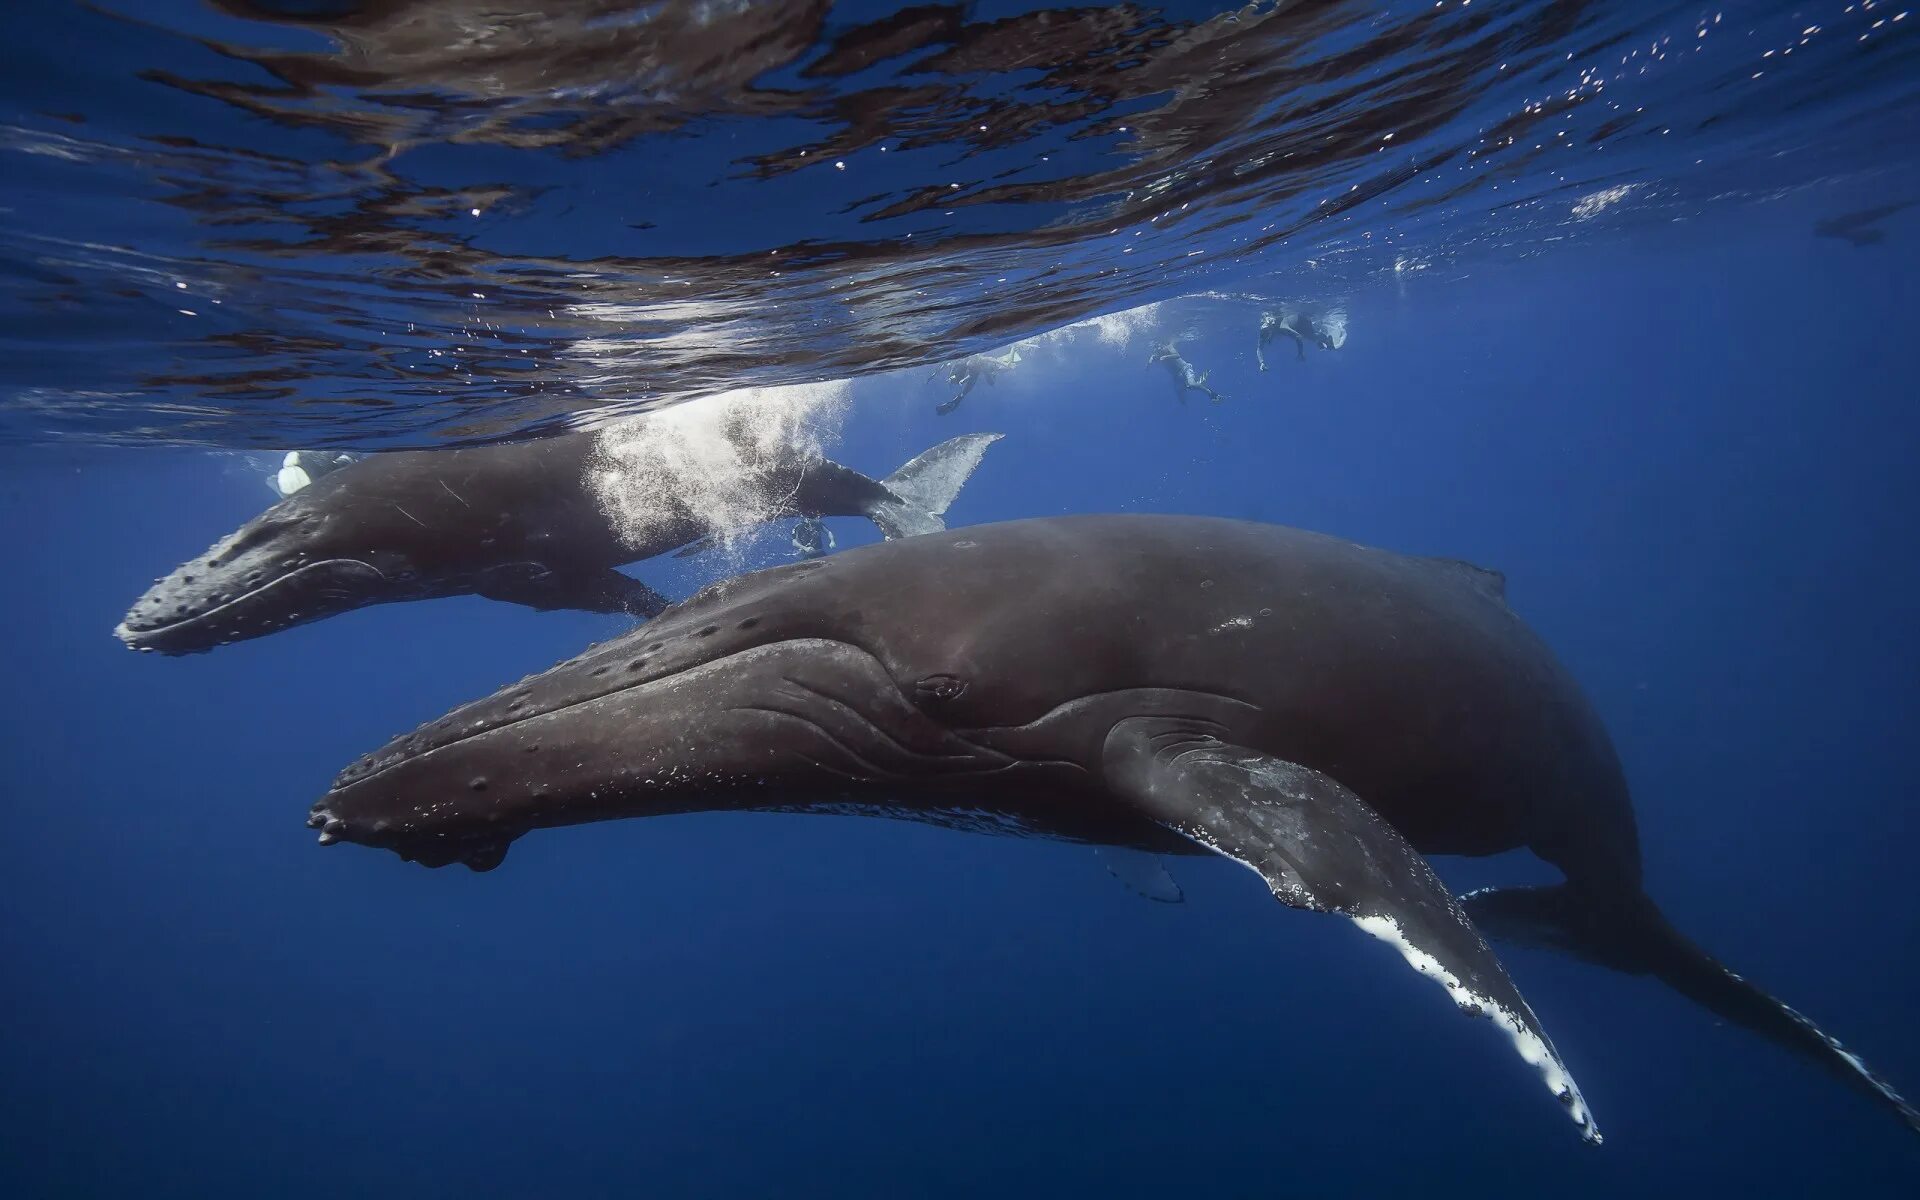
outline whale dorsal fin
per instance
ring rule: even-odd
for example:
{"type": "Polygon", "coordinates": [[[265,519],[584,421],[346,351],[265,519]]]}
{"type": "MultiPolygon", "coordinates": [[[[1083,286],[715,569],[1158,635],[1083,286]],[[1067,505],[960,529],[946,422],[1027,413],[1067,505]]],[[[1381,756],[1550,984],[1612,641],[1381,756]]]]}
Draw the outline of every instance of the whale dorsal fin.
{"type": "Polygon", "coordinates": [[[1277,899],[1293,907],[1345,915],[1370,934],[1395,946],[1415,970],[1441,983],[1459,1006],[1471,1013],[1489,1016],[1509,1034],[1522,1058],[1536,1069],[1590,1142],[1601,1140],[1583,1098],[1528,1005],[1471,921],[1422,856],[1396,830],[1346,787],[1317,771],[1222,741],[1187,718],[1137,717],[1120,721],[1109,733],[1102,754],[1106,784],[1149,818],[1257,872],[1277,899]]]}
{"type": "Polygon", "coordinates": [[[1425,561],[1453,574],[1487,595],[1504,603],[1506,599],[1506,578],[1503,573],[1462,560],[1442,557],[1427,557],[1425,561]]]}

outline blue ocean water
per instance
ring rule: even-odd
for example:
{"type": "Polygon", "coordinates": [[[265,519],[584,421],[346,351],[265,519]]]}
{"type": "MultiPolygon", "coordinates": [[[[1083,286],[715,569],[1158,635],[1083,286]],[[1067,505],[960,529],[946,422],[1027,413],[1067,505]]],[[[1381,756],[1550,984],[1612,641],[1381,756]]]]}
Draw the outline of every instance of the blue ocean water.
{"type": "MultiPolygon", "coordinates": [[[[6,1195],[1107,1195],[1910,1196],[1920,1174],[1911,1132],[1822,1075],[1654,984],[1520,946],[1500,953],[1580,1080],[1608,1142],[1585,1147],[1503,1040],[1346,923],[1284,909],[1228,861],[1173,862],[1185,904],[1152,904],[1117,884],[1089,848],[831,816],[699,815],[539,831],[498,872],[428,871],[355,846],[317,850],[304,816],[339,768],[388,738],[631,626],[630,618],[528,610],[470,597],[371,607],[190,658],[130,655],[111,630],[143,587],[271,503],[264,481],[281,448],[427,446],[580,420],[583,406],[689,400],[733,388],[848,381],[827,425],[834,459],[877,476],[954,433],[1004,432],[949,514],[956,525],[1074,512],[1185,512],[1283,523],[1505,571],[1511,602],[1579,678],[1613,735],[1633,786],[1651,893],[1688,934],[1828,1028],[1909,1093],[1920,1088],[1910,751],[1920,650],[1910,319],[1920,258],[1913,29],[1892,5],[1712,9],[1485,5],[1415,29],[1427,6],[1113,9],[1059,45],[996,62],[987,29],[1036,5],[914,9],[972,75],[882,108],[915,161],[848,196],[833,189],[864,166],[756,175],[739,164],[814,144],[849,161],[884,88],[924,84],[927,67],[813,96],[807,67],[889,6],[734,6],[728,56],[690,34],[656,79],[619,57],[589,80],[560,78],[579,54],[505,56],[465,75],[367,29],[537,37],[484,5],[305,5],[324,30],[240,4],[35,8],[6,49],[2,548],[6,755],[0,1188],[6,1195]],[[1625,115],[1585,100],[1530,135],[1580,128],[1577,172],[1540,151],[1433,216],[1406,189],[1475,161],[1470,141],[1535,102],[1561,53],[1607,73],[1625,115]],[[1365,127],[1392,100],[1424,149],[1390,169],[1361,155],[1244,185],[1208,153],[1258,155],[1365,127]],[[1272,296],[1338,302],[1350,323],[1343,347],[1254,365],[1256,315],[1272,296]],[[1072,157],[1071,186],[868,219],[952,175],[971,194],[1054,152],[1072,157]],[[942,418],[935,365],[1024,338],[1023,361],[942,418]],[[1178,402],[1152,348],[1172,336],[1225,400],[1178,402]],[[1139,90],[1048,76],[1107,54],[1135,55],[1156,77],[1139,90]],[[1208,216],[1163,223],[1124,194],[1157,179],[1208,216]],[[1455,72],[1505,53],[1534,73],[1513,95],[1455,72]],[[793,274],[747,277],[745,258],[813,257],[793,274]],[[1162,116],[1157,145],[1091,129],[1162,116]],[[1011,123],[977,147],[958,140],[962,116],[1011,123]],[[605,308],[538,318],[573,285],[605,308]],[[1040,88],[1087,95],[1088,111],[1047,111],[1040,88]],[[247,62],[235,44],[340,63],[247,62]],[[1456,107],[1399,92],[1443,76],[1456,107]],[[1225,133],[1193,119],[1246,103],[1225,133]],[[1357,186],[1365,205],[1312,219],[1357,186]]],[[[677,600],[725,572],[787,560],[780,527],[741,550],[627,568],[677,600]]],[[[1455,890],[1552,874],[1512,855],[1435,864],[1455,890]]],[[[646,25],[597,4],[587,40],[646,25]]],[[[832,520],[841,547],[878,540],[866,521],[832,520]]]]}

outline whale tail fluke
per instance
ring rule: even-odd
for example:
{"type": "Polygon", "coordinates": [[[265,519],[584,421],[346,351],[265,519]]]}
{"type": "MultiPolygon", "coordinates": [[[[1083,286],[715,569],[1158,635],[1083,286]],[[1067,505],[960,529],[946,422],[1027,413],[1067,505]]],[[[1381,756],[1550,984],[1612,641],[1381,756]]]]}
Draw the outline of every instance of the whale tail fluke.
{"type": "Polygon", "coordinates": [[[944,530],[944,515],[991,445],[1004,435],[984,432],[952,438],[926,450],[880,482],[887,494],[870,508],[866,514],[889,540],[944,530]]]}
{"type": "Polygon", "coordinates": [[[1920,1112],[1859,1057],[1798,1012],[1720,963],[1672,926],[1651,900],[1639,894],[1624,902],[1597,901],[1565,884],[1556,886],[1491,888],[1467,894],[1461,902],[1471,919],[1488,937],[1562,951],[1591,963],[1628,974],[1651,975],[1710,1012],[1810,1060],[1883,1107],[1890,1108],[1910,1129],[1920,1133],[1920,1112]]]}

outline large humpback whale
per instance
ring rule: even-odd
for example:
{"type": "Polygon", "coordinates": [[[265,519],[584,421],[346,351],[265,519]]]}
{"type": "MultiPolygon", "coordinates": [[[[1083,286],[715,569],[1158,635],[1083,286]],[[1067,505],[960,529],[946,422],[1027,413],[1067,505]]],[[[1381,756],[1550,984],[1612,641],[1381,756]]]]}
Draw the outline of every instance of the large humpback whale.
{"type": "Polygon", "coordinates": [[[1920,1129],[1920,1116],[1847,1049],[1676,932],[1643,891],[1636,826],[1623,773],[1603,725],[1555,657],[1506,605],[1501,577],[1458,562],[1408,557],[1281,527],[1205,517],[1091,516],[1019,521],[870,546],[719,582],[645,626],[424,726],[347,769],[310,814],[324,844],[349,839],[431,865],[498,866],[510,841],[533,829],[615,818],[725,809],[864,813],[1163,852],[1218,852],[1254,870],[1285,905],[1345,915],[1508,1034],[1591,1141],[1599,1136],[1577,1086],[1480,931],[1544,942],[1624,972],[1653,975],[1715,1013],[1806,1056],[1920,1129]],[[1563,884],[1452,897],[1427,864],[1426,854],[1487,855],[1525,847],[1563,872],[1563,884]]]}
{"type": "MultiPolygon", "coordinates": [[[[373,455],[316,478],[152,586],[129,611],[115,633],[133,649],[189,654],[373,604],[471,593],[541,609],[570,608],[651,616],[668,601],[615,567],[698,543],[709,529],[671,485],[636,488],[617,521],[607,507],[606,456],[597,433],[585,432],[514,443],[373,455]]],[[[876,480],[812,453],[757,455],[749,484],[765,501],[766,517],[867,516],[890,538],[944,529],[943,514],[997,434],[972,434],[933,447],[884,480],[876,480]]]]}

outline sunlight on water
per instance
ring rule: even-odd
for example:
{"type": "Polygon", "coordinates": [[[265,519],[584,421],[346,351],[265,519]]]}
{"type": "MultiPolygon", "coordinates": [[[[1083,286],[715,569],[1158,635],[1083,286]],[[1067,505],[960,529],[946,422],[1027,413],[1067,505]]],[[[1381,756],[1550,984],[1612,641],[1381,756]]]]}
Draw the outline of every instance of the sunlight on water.
{"type": "Polygon", "coordinates": [[[1154,303],[1073,323],[1040,337],[1036,341],[1071,341],[1091,332],[1101,345],[1124,351],[1138,338],[1145,336],[1157,324],[1163,304],[1154,303]]]}
{"type": "MultiPolygon", "coordinates": [[[[0,87],[0,320],[35,351],[0,365],[0,439],[189,443],[267,449],[297,439],[364,448],[431,445],[525,432],[612,403],[645,408],[727,391],[936,366],[1094,317],[1211,289],[1324,294],[1409,277],[1407,267],[1533,257],[1573,237],[1617,236],[1868,173],[1914,127],[1920,44],[1905,10],[1874,3],[1760,3],[1719,11],[1666,2],[1203,4],[1156,8],[593,2],[539,14],[481,0],[295,4],[258,0],[38,7],[27,43],[94,47],[59,70],[12,71],[0,87]]],[[[1100,335],[1123,346],[1136,332],[1106,316],[1100,335]]]]}
{"type": "Polygon", "coordinates": [[[671,529],[688,523],[729,553],[783,508],[790,497],[770,485],[777,470],[796,460],[818,460],[837,437],[847,410],[848,386],[832,383],[744,389],[621,420],[599,431],[599,454],[589,476],[591,489],[624,541],[634,546],[657,542],[671,529]]]}
{"type": "Polygon", "coordinates": [[[1582,197],[1573,207],[1572,214],[1578,220],[1588,220],[1626,199],[1635,189],[1637,185],[1631,184],[1623,184],[1599,190],[1582,197]]]}

